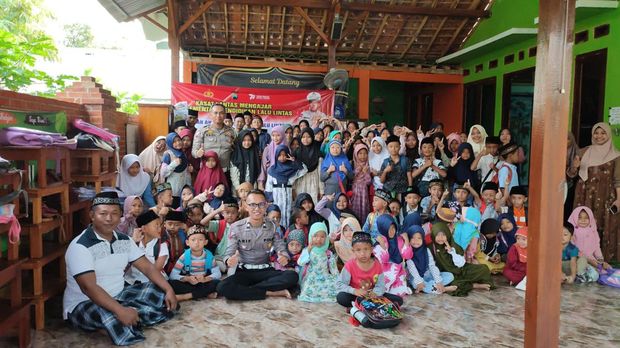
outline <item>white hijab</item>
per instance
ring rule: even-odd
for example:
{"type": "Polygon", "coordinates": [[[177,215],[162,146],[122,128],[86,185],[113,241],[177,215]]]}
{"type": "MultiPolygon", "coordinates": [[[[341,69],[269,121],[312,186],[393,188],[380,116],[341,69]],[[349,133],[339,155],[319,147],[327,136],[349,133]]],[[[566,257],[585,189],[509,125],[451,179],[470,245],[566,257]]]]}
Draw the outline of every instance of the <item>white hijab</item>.
{"type": "Polygon", "coordinates": [[[472,145],[474,152],[474,156],[475,156],[485,148],[486,140],[488,136],[487,132],[486,131],[483,126],[479,125],[473,125],[470,129],[468,136],[467,142],[472,145]],[[478,129],[478,130],[481,134],[482,141],[480,143],[476,143],[472,138],[472,132],[474,128],[478,129]]]}
{"type": "Polygon", "coordinates": [[[161,153],[157,153],[155,149],[156,144],[159,140],[163,140],[167,139],[163,136],[158,136],[151,144],[140,153],[139,158],[140,163],[143,168],[147,168],[153,172],[161,166],[163,155],[165,151],[165,147],[161,153]]]}
{"type": "Polygon", "coordinates": [[[116,185],[122,191],[125,196],[136,196],[140,197],[142,196],[150,181],[150,177],[143,169],[142,165],[138,156],[134,154],[129,154],[124,156],[121,162],[121,168],[118,173],[116,185]],[[140,170],[137,176],[132,176],[128,173],[128,169],[136,162],[140,164],[140,170]]]}
{"type": "Polygon", "coordinates": [[[389,157],[389,153],[385,142],[380,136],[376,136],[376,137],[372,139],[370,148],[369,153],[369,162],[370,168],[377,172],[379,172],[383,163],[385,159],[389,157]],[[372,146],[374,142],[378,142],[382,147],[381,153],[377,154],[372,150],[372,146]]]}

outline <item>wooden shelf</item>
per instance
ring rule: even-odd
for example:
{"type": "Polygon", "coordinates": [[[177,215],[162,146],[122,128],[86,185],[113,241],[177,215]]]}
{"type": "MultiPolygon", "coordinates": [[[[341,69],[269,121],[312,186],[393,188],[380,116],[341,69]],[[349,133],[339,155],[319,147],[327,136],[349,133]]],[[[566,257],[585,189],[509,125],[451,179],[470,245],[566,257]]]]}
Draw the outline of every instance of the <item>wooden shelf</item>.
{"type": "Polygon", "coordinates": [[[64,257],[64,254],[67,248],[67,245],[63,245],[53,242],[43,242],[43,257],[37,258],[30,258],[25,261],[23,265],[22,269],[28,270],[37,269],[41,268],[60,257],[64,257]]]}
{"type": "Polygon", "coordinates": [[[81,200],[73,202],[70,202],[68,213],[71,214],[84,209],[89,209],[92,203],[93,202],[89,199],[85,199],[87,200],[81,200]]]}
{"type": "Polygon", "coordinates": [[[22,235],[40,234],[42,235],[50,232],[57,228],[59,228],[61,224],[61,219],[57,217],[52,220],[48,220],[38,224],[22,224],[22,235]]]}
{"type": "MultiPolygon", "coordinates": [[[[70,164],[69,149],[64,147],[54,146],[42,147],[2,146],[0,149],[0,156],[8,160],[18,163],[22,162],[37,161],[37,188],[48,188],[46,160],[60,160],[60,170],[63,182],[70,183],[70,164]]],[[[18,169],[24,170],[24,182],[23,187],[30,187],[29,180],[29,167],[27,164],[18,169]]]]}
{"type": "Polygon", "coordinates": [[[110,186],[114,186],[116,181],[117,176],[117,172],[106,173],[97,175],[91,174],[82,174],[76,173],[71,175],[75,184],[76,182],[81,183],[94,183],[95,187],[95,192],[97,193],[101,192],[102,187],[104,183],[110,186]]]}
{"type": "Polygon", "coordinates": [[[31,301],[24,301],[17,307],[13,307],[6,301],[0,300],[0,326],[0,332],[2,336],[18,336],[18,344],[20,348],[24,348],[30,346],[30,311],[32,303],[31,301]]]}
{"type": "Polygon", "coordinates": [[[42,199],[45,197],[56,194],[61,194],[61,203],[60,212],[63,213],[69,211],[69,185],[65,183],[55,183],[45,188],[35,188],[27,189],[29,199],[32,203],[32,218],[33,224],[37,224],[41,223],[43,218],[42,213],[42,199]]]}
{"type": "Polygon", "coordinates": [[[39,295],[34,295],[31,288],[24,288],[24,298],[30,300],[35,309],[35,330],[41,330],[45,328],[45,302],[51,298],[62,293],[64,291],[66,284],[66,279],[57,277],[50,279],[45,279],[43,289],[43,293],[39,295]]]}
{"type": "Polygon", "coordinates": [[[58,230],[58,237],[57,242],[52,244],[65,244],[67,240],[67,237],[60,228],[62,225],[62,220],[58,217],[53,220],[34,225],[30,224],[24,225],[22,228],[23,235],[29,237],[29,254],[30,258],[36,259],[44,257],[46,254],[45,245],[53,242],[44,242],[43,235],[44,235],[53,231],[58,230]]]}
{"type": "Polygon", "coordinates": [[[102,149],[77,149],[70,152],[70,155],[73,162],[72,175],[100,175],[108,173],[116,173],[116,167],[115,156],[114,152],[109,152],[102,149]]]}

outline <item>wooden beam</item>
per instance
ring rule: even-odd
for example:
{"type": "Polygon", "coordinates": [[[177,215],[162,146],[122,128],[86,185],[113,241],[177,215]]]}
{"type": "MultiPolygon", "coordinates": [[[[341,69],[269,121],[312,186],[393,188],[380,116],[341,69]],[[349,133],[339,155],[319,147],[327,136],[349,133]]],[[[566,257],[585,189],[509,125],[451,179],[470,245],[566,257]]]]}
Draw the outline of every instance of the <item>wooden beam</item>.
{"type": "Polygon", "coordinates": [[[369,15],[370,11],[365,11],[366,15],[364,19],[352,46],[352,50],[350,56],[352,56],[356,53],[358,49],[359,43],[363,34],[369,15]]]}
{"type": "Polygon", "coordinates": [[[280,52],[284,51],[283,50],[284,42],[284,29],[286,14],[286,7],[284,6],[282,6],[282,16],[280,32],[280,52]]]}
{"type": "Polygon", "coordinates": [[[267,6],[266,22],[264,34],[264,50],[267,50],[268,43],[269,38],[268,36],[269,32],[270,18],[270,12],[271,6],[267,6]]]}
{"type": "MultiPolygon", "coordinates": [[[[255,5],[270,6],[292,6],[288,2],[280,0],[229,0],[231,1],[223,0],[216,0],[221,3],[229,2],[237,4],[255,5]]],[[[297,1],[291,3],[300,3],[300,7],[301,6],[305,8],[320,9],[328,9],[333,7],[331,1],[325,0],[305,0],[301,2],[297,1]]]]}
{"type": "MultiPolygon", "coordinates": [[[[429,18],[427,15],[422,21],[414,34],[401,54],[399,58],[400,59],[402,59],[408,52],[415,41],[417,41],[417,38],[421,31],[423,29],[427,22],[429,18]]],[[[437,5],[438,1],[439,0],[434,0],[431,6],[431,7],[435,7],[437,5]]]]}
{"type": "Polygon", "coordinates": [[[306,22],[306,23],[310,25],[314,30],[326,43],[330,43],[330,40],[326,34],[323,31],[308,15],[301,7],[295,6],[294,9],[306,22]]]}
{"type": "Polygon", "coordinates": [[[244,39],[244,52],[247,51],[248,32],[249,22],[248,24],[249,18],[249,5],[246,4],[245,7],[245,18],[244,39]]]}
{"type": "MultiPolygon", "coordinates": [[[[446,18],[442,18],[441,22],[435,31],[435,32],[424,52],[423,57],[424,60],[426,60],[428,54],[432,48],[434,43],[444,26],[446,22],[449,18],[445,17],[446,18]]],[[[455,8],[461,0],[453,0],[453,1],[450,6],[450,8],[455,8]]]]}
{"type": "Polygon", "coordinates": [[[179,52],[180,48],[179,41],[179,37],[177,34],[177,11],[174,0],[167,0],[168,26],[168,41],[171,52],[171,82],[179,82],[180,59],[179,52]]]}
{"type": "Polygon", "coordinates": [[[389,53],[395,42],[398,38],[399,37],[402,30],[404,28],[411,17],[407,16],[402,18],[396,29],[395,34],[393,38],[387,46],[386,50],[385,51],[385,55],[389,54],[389,53]]]}
{"type": "Polygon", "coordinates": [[[336,58],[336,47],[335,43],[330,41],[328,44],[328,69],[336,68],[337,63],[336,58]]]}
{"type": "Polygon", "coordinates": [[[307,40],[303,40],[306,38],[306,26],[308,26],[308,22],[307,22],[304,20],[302,20],[301,29],[301,38],[299,41],[299,51],[297,51],[297,53],[301,54],[301,50],[303,50],[304,46],[304,42],[307,40]]]}
{"type": "Polygon", "coordinates": [[[168,29],[162,25],[154,19],[147,14],[142,17],[151,23],[165,32],[168,33],[168,29]]]}
{"type": "MultiPolygon", "coordinates": [[[[382,21],[372,42],[369,50],[366,57],[369,58],[372,53],[379,39],[382,35],[382,33],[383,29],[387,22],[390,16],[389,14],[384,14],[383,20],[382,21]]],[[[390,4],[392,4],[394,0],[390,0],[390,4]]]]}
{"type": "Polygon", "coordinates": [[[366,70],[361,70],[358,77],[359,81],[358,103],[358,116],[360,120],[369,120],[370,91],[370,72],[366,70]]]}
{"type": "Polygon", "coordinates": [[[557,208],[563,205],[563,184],[565,180],[566,159],[567,148],[564,140],[558,142],[558,138],[568,133],[575,16],[575,0],[546,0],[539,2],[539,17],[531,142],[530,172],[536,174],[530,176],[529,219],[527,278],[525,305],[525,347],[532,348],[557,347],[559,342],[561,285],[561,256],[562,248],[559,234],[562,230],[563,212],[557,208]]]}
{"type": "MultiPolygon", "coordinates": [[[[353,18],[354,19],[349,20],[345,23],[343,23],[343,27],[344,29],[341,38],[338,43],[338,47],[344,42],[344,38],[358,30],[360,29],[357,25],[358,22],[361,21],[365,22],[369,14],[369,12],[367,11],[363,11],[353,18]],[[347,28],[347,23],[351,22],[351,23],[347,28]]],[[[349,13],[348,10],[347,13],[349,13]]]]}
{"type": "Polygon", "coordinates": [[[186,22],[181,26],[179,30],[178,35],[182,35],[199,17],[209,9],[214,2],[215,1],[206,1],[206,2],[202,4],[196,12],[190,16],[186,22]]]}
{"type": "MultiPolygon", "coordinates": [[[[439,56],[442,57],[446,55],[450,50],[450,49],[454,43],[454,42],[466,24],[471,19],[467,18],[461,20],[461,22],[455,31],[454,35],[452,37],[442,52],[439,56]]],[[[474,0],[469,7],[471,9],[477,8],[481,1],[482,0],[474,0]]]]}
{"type": "MultiPolygon", "coordinates": [[[[328,11],[324,11],[321,23],[320,31],[323,32],[325,23],[326,23],[326,19],[327,17],[328,11]]],[[[317,55],[321,46],[321,41],[320,36],[319,39],[317,41],[317,45],[316,45],[314,54],[317,55]]],[[[327,41],[328,47],[331,41],[331,40],[329,41],[327,41]]]]}
{"type": "Polygon", "coordinates": [[[396,4],[391,5],[387,4],[382,4],[360,3],[356,2],[354,3],[343,3],[342,8],[346,10],[359,11],[368,11],[376,13],[391,14],[414,15],[445,17],[458,17],[481,18],[485,18],[490,16],[490,12],[482,10],[477,10],[431,7],[421,7],[408,5],[396,4]]]}
{"type": "Polygon", "coordinates": [[[227,4],[225,3],[223,4],[224,8],[224,12],[225,28],[225,33],[226,50],[230,49],[229,48],[229,33],[228,35],[229,29],[228,13],[227,4]]]}
{"type": "Polygon", "coordinates": [[[208,24],[206,18],[206,13],[203,13],[202,15],[204,31],[205,31],[205,44],[207,49],[209,49],[209,39],[210,41],[209,35],[208,24]]]}
{"type": "Polygon", "coordinates": [[[150,9],[140,13],[133,16],[128,16],[128,18],[124,21],[131,21],[135,19],[137,19],[141,17],[145,17],[150,14],[161,10],[166,8],[168,6],[165,4],[160,5],[162,6],[158,6],[152,9],[150,9]]]}

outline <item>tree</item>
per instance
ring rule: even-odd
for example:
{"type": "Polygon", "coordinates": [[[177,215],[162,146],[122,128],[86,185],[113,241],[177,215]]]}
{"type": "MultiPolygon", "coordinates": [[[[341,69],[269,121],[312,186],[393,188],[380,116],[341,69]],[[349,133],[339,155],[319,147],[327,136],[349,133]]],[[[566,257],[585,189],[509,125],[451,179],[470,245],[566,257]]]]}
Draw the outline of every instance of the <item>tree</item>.
{"type": "Polygon", "coordinates": [[[93,44],[94,37],[91,31],[91,27],[89,25],[81,23],[72,23],[74,24],[64,25],[65,36],[64,41],[65,47],[84,48],[89,47],[93,44]]]}
{"type": "Polygon", "coordinates": [[[44,84],[48,90],[40,94],[47,96],[52,96],[58,91],[62,90],[68,81],[77,79],[77,77],[62,75],[55,77],[34,68],[37,59],[55,60],[57,56],[57,50],[51,37],[45,34],[39,27],[40,21],[50,16],[41,6],[42,0],[0,0],[0,88],[10,89],[16,92],[34,84],[44,84]]]}
{"type": "Polygon", "coordinates": [[[136,93],[129,95],[129,92],[120,92],[114,93],[114,97],[115,97],[120,106],[117,110],[131,115],[139,115],[139,107],[138,102],[142,99],[142,95],[136,93]]]}

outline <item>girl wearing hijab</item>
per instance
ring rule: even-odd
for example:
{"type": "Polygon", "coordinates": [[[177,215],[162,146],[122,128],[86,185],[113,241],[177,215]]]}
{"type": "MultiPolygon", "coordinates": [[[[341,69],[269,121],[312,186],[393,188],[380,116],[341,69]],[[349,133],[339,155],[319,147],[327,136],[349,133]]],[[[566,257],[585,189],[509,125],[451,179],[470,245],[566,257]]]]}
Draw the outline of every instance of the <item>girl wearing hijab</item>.
{"type": "Polygon", "coordinates": [[[308,173],[295,182],[294,189],[296,193],[308,193],[311,197],[313,201],[318,201],[319,194],[322,193],[322,183],[320,179],[321,151],[320,152],[321,143],[314,140],[315,134],[311,128],[304,128],[301,132],[301,140],[299,148],[295,151],[292,151],[296,161],[303,163],[307,166],[308,173]]]}
{"type": "MultiPolygon", "coordinates": [[[[297,179],[307,173],[307,168],[305,164],[295,161],[291,154],[287,145],[281,144],[276,149],[276,159],[274,165],[269,168],[265,187],[265,191],[272,194],[274,204],[278,205],[281,210],[281,220],[280,224],[286,226],[290,220],[290,216],[293,205],[292,190],[292,186],[297,179]]],[[[267,150],[271,144],[265,149],[267,150]]]]}
{"type": "Polygon", "coordinates": [[[353,195],[352,198],[352,209],[358,217],[364,217],[368,215],[370,211],[369,189],[372,179],[368,158],[369,153],[368,148],[365,144],[359,144],[355,146],[353,154],[354,170],[355,174],[353,179],[352,186],[353,195]]]}
{"type": "Polygon", "coordinates": [[[457,155],[458,156],[453,157],[450,163],[450,167],[448,169],[448,177],[450,181],[461,185],[469,181],[471,186],[475,189],[479,186],[478,176],[476,171],[471,170],[471,166],[475,159],[473,152],[473,148],[470,143],[466,143],[459,145],[457,155]]]}
{"type": "Polygon", "coordinates": [[[452,233],[448,225],[444,221],[434,222],[431,231],[432,241],[431,250],[436,263],[440,271],[445,272],[449,272],[453,274],[455,280],[450,284],[457,287],[455,291],[450,293],[454,296],[465,296],[473,289],[489,290],[494,288],[489,269],[485,266],[465,262],[464,253],[463,249],[452,240],[452,233]]]}
{"type": "Polygon", "coordinates": [[[500,223],[500,227],[498,235],[499,244],[498,247],[498,251],[502,257],[504,261],[510,247],[517,241],[515,235],[518,228],[514,215],[506,213],[501,215],[497,218],[500,223]]]}
{"type": "Polygon", "coordinates": [[[506,264],[501,259],[501,255],[499,252],[500,241],[498,237],[500,229],[500,223],[497,219],[490,218],[482,222],[479,235],[479,247],[475,257],[479,264],[486,265],[492,274],[501,274],[506,264]]]}
{"type": "Polygon", "coordinates": [[[188,168],[188,161],[182,150],[182,143],[181,139],[177,133],[171,132],[166,138],[166,143],[168,148],[164,154],[162,161],[161,174],[164,179],[171,185],[173,198],[172,208],[177,208],[180,204],[180,198],[184,185],[191,185],[191,175],[188,168]]]}
{"type": "Polygon", "coordinates": [[[342,144],[337,140],[332,140],[329,144],[329,151],[324,161],[322,162],[321,167],[320,179],[324,184],[324,195],[330,195],[339,192],[345,191],[350,180],[352,180],[355,174],[350,162],[343,151],[342,144]]]}
{"type": "Polygon", "coordinates": [[[140,153],[139,158],[145,172],[146,172],[150,175],[153,182],[156,183],[162,183],[159,173],[164,153],[166,150],[166,137],[162,136],[158,136],[153,142],[140,153]]]}
{"type": "Polygon", "coordinates": [[[327,223],[327,220],[320,215],[315,209],[314,201],[309,194],[304,192],[298,194],[295,200],[294,208],[303,209],[307,212],[309,220],[308,226],[312,226],[315,222],[322,222],[327,223]]]}
{"type": "Polygon", "coordinates": [[[122,192],[118,195],[122,197],[135,196],[141,197],[143,202],[147,205],[147,209],[155,206],[155,202],[152,193],[150,176],[144,171],[139,157],[134,154],[129,154],[124,156],[121,162],[121,168],[117,176],[116,184],[118,189],[122,192]]]}
{"type": "Polygon", "coordinates": [[[584,206],[576,208],[569,217],[568,222],[574,226],[574,230],[572,242],[578,247],[581,256],[586,258],[589,264],[595,268],[601,267],[606,270],[611,267],[604,259],[601,249],[599,234],[592,210],[584,206]]]}
{"type": "Polygon", "coordinates": [[[484,149],[486,143],[487,133],[483,126],[479,125],[475,125],[470,128],[468,137],[467,142],[472,145],[474,152],[474,157],[478,155],[478,153],[484,149]]]}
{"type": "Polygon", "coordinates": [[[527,227],[521,227],[516,233],[516,237],[517,241],[510,249],[507,256],[506,265],[503,271],[503,275],[508,279],[511,285],[517,285],[525,278],[527,267],[527,235],[528,231],[527,227]]]}
{"type": "Polygon", "coordinates": [[[250,131],[246,130],[242,130],[236,139],[231,159],[230,174],[232,183],[232,187],[239,187],[240,183],[248,182],[255,186],[261,171],[261,163],[259,159],[258,146],[250,131]]]}
{"type": "Polygon", "coordinates": [[[602,122],[594,125],[592,129],[592,145],[585,149],[580,161],[579,178],[576,188],[574,206],[587,206],[592,210],[598,229],[602,231],[602,251],[604,259],[608,261],[620,261],[620,223],[619,214],[615,213],[620,209],[620,152],[615,149],[611,138],[612,134],[610,126],[602,122]]]}
{"type": "Polygon", "coordinates": [[[447,141],[447,149],[452,155],[452,157],[458,156],[458,153],[459,145],[461,145],[461,138],[459,134],[457,133],[451,133],[446,137],[447,141]]]}
{"type": "Polygon", "coordinates": [[[379,174],[384,161],[390,156],[385,141],[381,137],[375,136],[371,142],[370,150],[369,155],[369,164],[371,172],[373,179],[374,189],[381,189],[383,185],[378,174],[379,174]]]}
{"type": "Polygon", "coordinates": [[[139,196],[131,195],[126,197],[124,201],[123,208],[124,212],[121,221],[116,230],[127,235],[131,237],[133,234],[135,228],[138,228],[136,218],[143,213],[144,209],[142,200],[139,196]]]}
{"type": "Polygon", "coordinates": [[[348,196],[341,192],[329,195],[324,195],[322,199],[317,204],[315,209],[321,216],[327,220],[331,232],[329,236],[332,240],[336,240],[336,235],[341,226],[341,219],[344,215],[353,216],[357,218],[351,209],[349,209],[349,205],[348,196]]]}
{"type": "Polygon", "coordinates": [[[257,180],[259,189],[265,190],[265,185],[269,168],[276,164],[276,149],[278,146],[283,144],[286,145],[285,138],[285,130],[283,126],[276,126],[271,129],[271,141],[265,148],[262,155],[261,168],[261,172],[257,180]]]}
{"type": "Polygon", "coordinates": [[[329,250],[329,242],[327,226],[323,223],[316,223],[311,226],[308,239],[308,246],[302,252],[298,260],[298,264],[303,267],[301,274],[301,279],[300,283],[301,289],[298,300],[306,302],[335,302],[338,291],[337,287],[339,274],[337,266],[337,256],[329,250]]]}
{"type": "Polygon", "coordinates": [[[376,259],[380,261],[383,268],[383,275],[385,279],[385,288],[388,293],[400,296],[411,295],[411,290],[407,285],[407,274],[403,266],[405,260],[409,259],[413,256],[411,248],[408,241],[398,234],[398,227],[393,217],[388,214],[383,214],[377,218],[377,226],[380,235],[376,237],[378,244],[372,249],[376,259]]]}
{"type": "Polygon", "coordinates": [[[206,191],[208,197],[215,189],[218,184],[223,183],[226,188],[228,187],[226,177],[221,167],[218,155],[215,151],[209,150],[203,156],[201,167],[195,182],[194,187],[196,193],[202,193],[206,191]]]}
{"type": "Polygon", "coordinates": [[[438,294],[457,290],[456,286],[447,286],[453,281],[454,277],[450,272],[440,272],[436,265],[432,254],[425,244],[425,233],[422,227],[418,225],[412,225],[406,231],[409,236],[409,240],[413,251],[413,257],[405,262],[408,275],[408,281],[412,289],[417,293],[423,292],[429,294],[438,294]]]}
{"type": "Polygon", "coordinates": [[[354,232],[362,230],[358,220],[353,217],[348,217],[343,220],[338,233],[337,236],[340,239],[334,242],[334,247],[337,254],[339,258],[343,264],[354,257],[352,246],[352,237],[354,232]]]}
{"type": "Polygon", "coordinates": [[[189,170],[193,180],[195,180],[197,173],[200,168],[200,159],[194,158],[191,153],[193,140],[193,132],[189,128],[185,128],[180,130],[178,134],[182,141],[183,145],[183,151],[188,161],[189,165],[189,170]]]}
{"type": "Polygon", "coordinates": [[[342,139],[343,136],[341,131],[339,130],[334,130],[330,131],[326,139],[321,147],[321,153],[326,156],[329,150],[329,145],[332,141],[336,140],[343,144],[342,139]]]}

